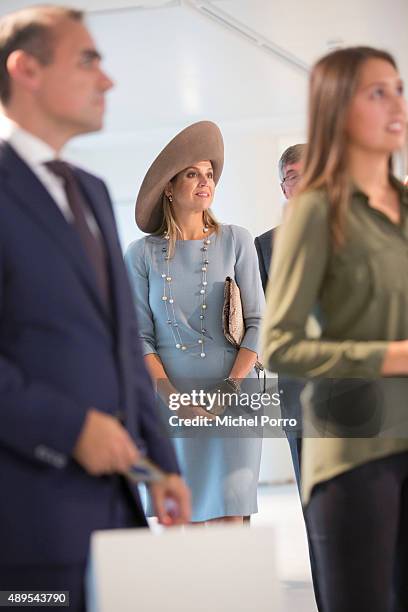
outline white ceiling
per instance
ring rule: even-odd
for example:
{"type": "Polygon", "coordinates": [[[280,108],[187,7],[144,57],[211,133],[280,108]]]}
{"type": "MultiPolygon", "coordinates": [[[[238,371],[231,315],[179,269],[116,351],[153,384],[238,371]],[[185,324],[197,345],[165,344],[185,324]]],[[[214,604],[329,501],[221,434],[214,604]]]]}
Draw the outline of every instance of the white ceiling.
{"type": "MultiPolygon", "coordinates": [[[[137,2],[130,0],[86,0],[70,2],[90,11],[88,22],[105,57],[105,66],[117,84],[110,95],[106,129],[111,136],[189,123],[205,117],[218,121],[229,122],[267,119],[288,128],[302,129],[306,106],[307,74],[285,60],[266,53],[245,39],[205,17],[182,1],[144,0],[137,2]]],[[[334,0],[308,0],[293,2],[286,0],[219,0],[203,3],[224,11],[245,27],[255,31],[309,64],[335,44],[369,44],[387,48],[396,54],[403,75],[408,79],[408,38],[405,33],[408,22],[408,0],[334,0]]],[[[0,13],[35,3],[21,0],[3,0],[0,5],[0,13]]]]}

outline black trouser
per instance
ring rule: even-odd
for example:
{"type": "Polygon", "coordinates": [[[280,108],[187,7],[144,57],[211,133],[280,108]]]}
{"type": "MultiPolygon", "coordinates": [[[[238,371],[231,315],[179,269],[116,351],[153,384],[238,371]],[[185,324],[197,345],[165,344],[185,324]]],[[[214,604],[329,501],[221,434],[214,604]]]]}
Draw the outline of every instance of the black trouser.
{"type": "MultiPolygon", "coordinates": [[[[300,399],[300,394],[304,387],[304,382],[298,379],[279,376],[279,387],[281,398],[281,412],[282,418],[289,419],[295,419],[298,424],[294,431],[286,431],[287,438],[290,450],[299,495],[301,498],[301,465],[302,443],[302,409],[300,399]]],[[[310,565],[316,604],[319,612],[322,610],[320,600],[318,582],[318,573],[312,547],[310,543],[307,524],[306,525],[306,533],[308,541],[310,565]]]]}
{"type": "Polygon", "coordinates": [[[319,590],[324,612],[408,612],[408,453],[401,453],[367,463],[318,485],[313,489],[311,498],[306,509],[306,517],[319,575],[319,590]]]}

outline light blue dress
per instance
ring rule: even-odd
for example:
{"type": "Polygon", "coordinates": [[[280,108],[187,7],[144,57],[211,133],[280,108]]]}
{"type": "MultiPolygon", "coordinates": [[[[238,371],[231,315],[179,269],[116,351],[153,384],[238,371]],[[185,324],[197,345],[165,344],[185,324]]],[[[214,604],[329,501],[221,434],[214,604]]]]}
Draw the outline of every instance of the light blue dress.
{"type": "MultiPolygon", "coordinates": [[[[221,380],[229,375],[237,352],[225,339],[222,328],[222,317],[224,282],[227,275],[235,279],[241,291],[246,331],[241,346],[258,353],[259,330],[264,303],[257,256],[252,237],[246,229],[232,225],[221,225],[219,234],[210,236],[211,243],[208,247],[207,306],[205,317],[205,358],[201,357],[200,333],[202,245],[202,240],[178,240],[174,256],[170,261],[175,313],[183,343],[190,345],[187,351],[176,348],[162,299],[163,291],[162,274],[165,270],[163,248],[167,246],[167,240],[156,236],[148,236],[134,242],[128,248],[125,259],[133,291],[144,354],[155,353],[160,357],[167,375],[177,389],[183,391],[183,381],[191,387],[191,380],[204,378],[221,380]]],[[[261,437],[227,437],[206,436],[173,438],[182,473],[192,492],[192,521],[202,521],[225,516],[243,516],[257,512],[257,495],[262,441],[261,437]]],[[[257,377],[254,370],[249,377],[257,377]]]]}

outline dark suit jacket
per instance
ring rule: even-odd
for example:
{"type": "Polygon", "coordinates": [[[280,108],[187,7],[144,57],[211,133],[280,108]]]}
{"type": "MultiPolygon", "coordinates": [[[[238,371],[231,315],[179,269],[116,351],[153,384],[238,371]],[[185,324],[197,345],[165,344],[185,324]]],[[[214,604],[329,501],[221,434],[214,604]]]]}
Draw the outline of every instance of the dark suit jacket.
{"type": "Polygon", "coordinates": [[[257,251],[259,263],[259,267],[263,289],[265,293],[272,258],[274,242],[278,227],[276,227],[255,238],[255,246],[257,251]]]}
{"type": "Polygon", "coordinates": [[[134,308],[107,189],[101,180],[79,169],[75,172],[95,216],[106,244],[111,275],[114,311],[113,318],[104,310],[94,275],[75,229],[67,223],[54,201],[38,179],[8,144],[0,142],[0,564],[75,563],[84,561],[87,554],[90,534],[93,530],[111,527],[111,507],[117,495],[123,495],[117,485],[117,477],[90,477],[73,459],[71,455],[89,406],[110,414],[122,413],[128,429],[136,441],[143,440],[151,458],[167,471],[178,471],[174,452],[157,419],[151,383],[143,362],[135,318],[134,308]]]}

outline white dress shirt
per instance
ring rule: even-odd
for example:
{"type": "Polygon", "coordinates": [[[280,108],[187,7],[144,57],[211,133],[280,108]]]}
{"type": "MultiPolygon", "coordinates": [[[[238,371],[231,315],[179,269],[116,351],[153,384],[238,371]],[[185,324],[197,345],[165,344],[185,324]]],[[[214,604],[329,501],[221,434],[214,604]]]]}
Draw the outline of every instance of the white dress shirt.
{"type": "MultiPolygon", "coordinates": [[[[57,159],[57,154],[55,150],[42,140],[19,126],[13,121],[4,115],[0,113],[0,138],[8,143],[38,178],[49,193],[68,222],[73,223],[73,215],[68,202],[63,179],[57,176],[45,166],[46,162],[57,159]]],[[[88,208],[86,212],[86,220],[94,236],[100,233],[94,216],[88,208]]]]}

